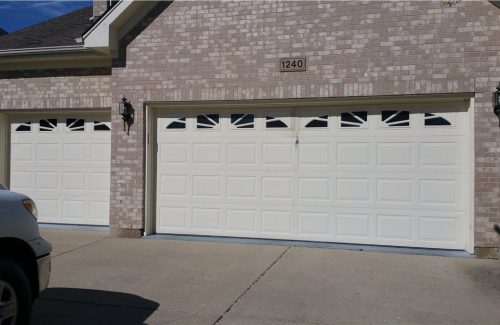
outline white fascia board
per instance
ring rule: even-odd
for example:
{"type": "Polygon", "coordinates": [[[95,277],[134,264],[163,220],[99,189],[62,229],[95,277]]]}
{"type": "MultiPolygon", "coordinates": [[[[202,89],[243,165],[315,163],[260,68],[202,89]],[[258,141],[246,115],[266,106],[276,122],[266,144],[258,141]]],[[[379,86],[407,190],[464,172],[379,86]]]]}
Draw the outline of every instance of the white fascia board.
{"type": "Polygon", "coordinates": [[[83,40],[83,46],[90,49],[104,53],[108,55],[117,50],[120,36],[119,33],[120,26],[126,22],[136,14],[138,14],[141,8],[146,4],[158,1],[148,1],[124,0],[119,2],[101,17],[99,21],[82,36],[83,40]]]}

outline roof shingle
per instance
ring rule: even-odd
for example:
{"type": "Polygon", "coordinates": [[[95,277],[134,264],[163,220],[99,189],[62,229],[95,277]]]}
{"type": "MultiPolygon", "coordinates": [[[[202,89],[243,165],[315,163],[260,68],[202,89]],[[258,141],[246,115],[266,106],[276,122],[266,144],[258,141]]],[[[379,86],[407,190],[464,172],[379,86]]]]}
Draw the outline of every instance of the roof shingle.
{"type": "Polygon", "coordinates": [[[4,35],[0,39],[0,50],[46,47],[65,46],[77,45],[75,38],[79,37],[91,26],[93,22],[90,18],[92,17],[92,6],[76,10],[66,14],[32,26],[4,35]]]}

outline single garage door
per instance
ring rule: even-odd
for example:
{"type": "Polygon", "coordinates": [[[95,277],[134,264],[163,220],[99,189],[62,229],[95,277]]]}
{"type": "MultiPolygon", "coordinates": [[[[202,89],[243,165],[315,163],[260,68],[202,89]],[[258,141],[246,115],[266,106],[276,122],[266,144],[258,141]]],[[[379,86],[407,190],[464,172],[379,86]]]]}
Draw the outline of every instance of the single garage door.
{"type": "Polygon", "coordinates": [[[426,108],[397,106],[275,110],[263,109],[200,109],[182,112],[162,111],[157,112],[157,167],[156,231],[162,233],[248,237],[457,249],[465,249],[469,216],[468,203],[468,126],[466,110],[442,105],[426,108]]]}
{"type": "Polygon", "coordinates": [[[71,224],[104,225],[109,224],[110,168],[110,114],[66,114],[62,115],[42,114],[18,116],[11,118],[11,152],[10,179],[11,189],[29,195],[36,202],[39,212],[39,222],[71,224]]]}

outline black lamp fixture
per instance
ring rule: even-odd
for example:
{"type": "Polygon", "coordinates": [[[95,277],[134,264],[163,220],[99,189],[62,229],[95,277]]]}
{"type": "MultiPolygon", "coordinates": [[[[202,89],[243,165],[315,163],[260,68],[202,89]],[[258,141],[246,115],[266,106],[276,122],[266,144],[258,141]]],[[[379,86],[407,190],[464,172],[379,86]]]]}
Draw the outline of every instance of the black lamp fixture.
{"type": "Polygon", "coordinates": [[[495,88],[497,89],[493,94],[493,110],[494,114],[496,114],[499,119],[499,128],[500,126],[500,82],[499,85],[495,88]]]}
{"type": "Polygon", "coordinates": [[[121,114],[124,125],[124,131],[127,131],[127,134],[129,134],[130,128],[134,121],[134,113],[135,111],[132,105],[128,99],[123,95],[120,104],[119,102],[118,110],[119,116],[121,114]],[[128,128],[125,128],[127,124],[128,128]]]}
{"type": "Polygon", "coordinates": [[[118,109],[119,109],[118,113],[122,116],[122,119],[126,122],[130,120],[134,117],[134,109],[131,104],[129,100],[123,95],[120,103],[118,109]]]}

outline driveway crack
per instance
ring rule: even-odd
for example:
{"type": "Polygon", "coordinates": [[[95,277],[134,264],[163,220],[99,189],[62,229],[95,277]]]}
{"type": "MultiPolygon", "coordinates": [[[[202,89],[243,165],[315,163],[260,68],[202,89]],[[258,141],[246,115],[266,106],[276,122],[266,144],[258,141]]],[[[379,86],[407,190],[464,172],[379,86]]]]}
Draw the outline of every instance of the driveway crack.
{"type": "Polygon", "coordinates": [[[72,249],[70,249],[66,251],[53,255],[52,254],[52,258],[54,258],[70,252],[72,252],[81,248],[89,246],[102,241],[110,238],[110,236],[109,236],[93,241],[87,243],[72,249]]]}
{"type": "Polygon", "coordinates": [[[214,325],[215,325],[221,321],[225,315],[229,313],[230,311],[247,292],[265,275],[282,257],[288,252],[291,247],[292,246],[288,246],[267,268],[242,292],[232,303],[223,313],[213,324],[214,325]]]}

